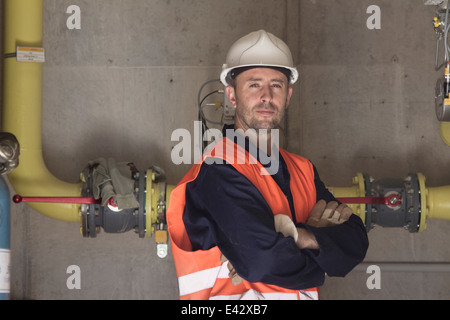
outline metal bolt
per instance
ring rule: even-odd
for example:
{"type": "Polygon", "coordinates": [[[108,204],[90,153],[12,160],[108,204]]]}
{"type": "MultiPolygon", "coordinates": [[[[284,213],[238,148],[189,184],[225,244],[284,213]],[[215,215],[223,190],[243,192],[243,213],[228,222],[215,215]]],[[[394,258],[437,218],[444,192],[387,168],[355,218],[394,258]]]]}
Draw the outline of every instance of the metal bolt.
{"type": "Polygon", "coordinates": [[[3,144],[0,147],[0,151],[2,155],[5,159],[9,159],[13,157],[15,153],[13,147],[9,145],[3,144]]]}
{"type": "Polygon", "coordinates": [[[165,258],[167,256],[168,252],[168,245],[164,243],[160,244],[157,244],[157,254],[159,258],[165,258]]]}

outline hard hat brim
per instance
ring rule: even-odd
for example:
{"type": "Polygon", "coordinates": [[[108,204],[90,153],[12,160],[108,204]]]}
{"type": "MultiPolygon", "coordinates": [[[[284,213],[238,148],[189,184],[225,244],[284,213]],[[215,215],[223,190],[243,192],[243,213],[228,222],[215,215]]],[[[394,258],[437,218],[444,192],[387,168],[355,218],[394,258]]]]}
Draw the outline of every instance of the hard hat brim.
{"type": "Polygon", "coordinates": [[[247,65],[241,65],[229,68],[225,66],[224,66],[220,76],[220,80],[224,86],[230,86],[231,84],[227,82],[228,75],[230,72],[236,69],[241,68],[257,68],[261,67],[270,68],[281,68],[286,69],[290,71],[290,77],[289,81],[291,85],[295,84],[299,77],[299,75],[298,70],[294,67],[295,68],[288,67],[281,65],[256,64],[249,64],[247,65]]]}

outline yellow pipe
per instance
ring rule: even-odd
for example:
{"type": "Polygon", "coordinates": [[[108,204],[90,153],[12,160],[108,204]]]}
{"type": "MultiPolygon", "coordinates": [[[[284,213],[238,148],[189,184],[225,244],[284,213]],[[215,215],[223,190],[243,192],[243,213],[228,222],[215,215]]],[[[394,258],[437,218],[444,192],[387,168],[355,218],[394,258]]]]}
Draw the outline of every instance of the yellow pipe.
{"type": "Polygon", "coordinates": [[[427,198],[427,210],[426,215],[427,219],[437,219],[450,220],[450,186],[444,186],[440,187],[427,188],[426,192],[427,198]]]}
{"type": "MultiPolygon", "coordinates": [[[[335,187],[329,188],[331,192],[334,196],[336,198],[359,197],[365,197],[365,190],[364,177],[362,173],[358,173],[353,179],[353,183],[352,187],[335,187]]],[[[358,215],[362,220],[365,224],[366,213],[365,215],[365,204],[347,204],[352,209],[354,214],[358,215]]]]}
{"type": "MultiPolygon", "coordinates": [[[[20,144],[20,153],[19,166],[8,175],[9,181],[17,193],[24,196],[81,196],[81,182],[73,184],[61,181],[51,174],[44,163],[42,149],[42,64],[33,62],[17,62],[15,57],[4,58],[3,131],[10,132],[16,136],[20,144]]],[[[43,0],[5,0],[4,5],[5,10],[4,49],[4,54],[9,55],[16,52],[16,46],[42,47],[43,39],[43,0]]],[[[54,219],[70,222],[81,222],[80,213],[80,205],[74,204],[57,204],[31,203],[31,207],[44,215],[54,219]]]]}
{"type": "Polygon", "coordinates": [[[439,131],[441,138],[446,145],[449,146],[450,146],[450,122],[441,122],[440,125],[439,131]]]}
{"type": "Polygon", "coordinates": [[[425,183],[426,179],[424,175],[420,173],[417,174],[421,193],[420,195],[421,199],[421,206],[422,210],[420,220],[420,225],[419,232],[423,232],[427,228],[426,221],[429,219],[433,219],[450,220],[450,186],[432,187],[427,188],[425,183]]]}

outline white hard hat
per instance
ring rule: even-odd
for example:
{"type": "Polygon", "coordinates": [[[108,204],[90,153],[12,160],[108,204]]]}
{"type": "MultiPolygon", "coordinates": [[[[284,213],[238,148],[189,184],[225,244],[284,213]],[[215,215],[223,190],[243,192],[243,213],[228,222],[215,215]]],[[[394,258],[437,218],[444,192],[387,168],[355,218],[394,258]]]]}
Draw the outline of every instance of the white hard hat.
{"type": "Polygon", "coordinates": [[[221,82],[226,86],[230,85],[227,80],[228,74],[235,69],[249,67],[273,67],[282,70],[288,71],[288,77],[292,85],[297,81],[299,75],[297,69],[294,67],[292,55],[288,46],[281,40],[272,34],[268,33],[264,30],[259,30],[249,34],[236,41],[231,47],[226,58],[226,62],[223,66],[220,78],[221,82]]]}

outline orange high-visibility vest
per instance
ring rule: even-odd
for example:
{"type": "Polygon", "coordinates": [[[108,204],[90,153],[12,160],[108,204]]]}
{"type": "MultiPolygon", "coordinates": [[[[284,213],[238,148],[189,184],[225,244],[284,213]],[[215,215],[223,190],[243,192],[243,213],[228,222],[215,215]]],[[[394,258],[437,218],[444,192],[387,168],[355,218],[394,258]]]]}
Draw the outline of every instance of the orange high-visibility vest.
{"type": "MultiPolygon", "coordinates": [[[[220,259],[222,254],[217,246],[207,250],[200,250],[192,251],[192,247],[182,219],[185,205],[185,196],[186,184],[196,179],[202,163],[195,164],[171,193],[167,216],[168,229],[172,242],[172,250],[178,279],[180,299],[184,300],[229,299],[268,299],[272,300],[303,299],[318,299],[319,293],[318,287],[305,290],[292,290],[262,283],[253,283],[246,281],[238,285],[233,285],[228,275],[227,262],[222,263],[220,259]]],[[[292,218],[288,200],[278,185],[259,162],[241,147],[225,137],[211,150],[203,156],[203,160],[225,160],[251,181],[260,192],[269,205],[274,215],[285,214],[292,218]]],[[[280,153],[285,161],[291,177],[290,184],[297,222],[305,223],[316,201],[316,191],[314,181],[314,172],[312,164],[308,160],[280,149],[280,153]]]]}

